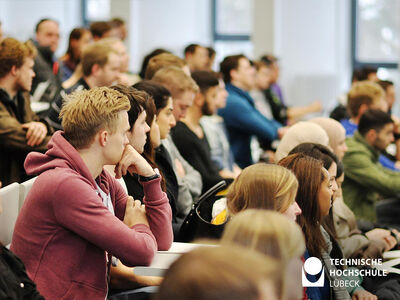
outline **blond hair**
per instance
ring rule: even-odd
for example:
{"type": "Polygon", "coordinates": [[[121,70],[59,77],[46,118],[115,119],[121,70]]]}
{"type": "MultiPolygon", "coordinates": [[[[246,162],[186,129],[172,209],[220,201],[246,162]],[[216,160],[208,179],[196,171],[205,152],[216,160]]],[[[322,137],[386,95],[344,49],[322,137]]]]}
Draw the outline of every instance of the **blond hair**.
{"type": "Polygon", "coordinates": [[[379,84],[369,81],[365,80],[363,81],[355,82],[348,93],[348,104],[347,102],[348,109],[352,117],[357,116],[360,108],[362,104],[366,104],[369,107],[374,104],[378,104],[385,96],[385,92],[379,84]]]}
{"type": "Polygon", "coordinates": [[[67,96],[60,113],[60,118],[62,118],[62,126],[64,129],[66,139],[77,149],[81,149],[90,145],[98,131],[103,128],[109,130],[113,133],[116,131],[116,126],[120,111],[128,111],[130,107],[129,99],[124,95],[117,91],[106,87],[97,87],[89,90],[77,91],[67,96]]]}
{"type": "Polygon", "coordinates": [[[305,250],[305,240],[301,229],[298,224],[293,221],[286,216],[277,212],[258,209],[250,209],[238,213],[226,226],[220,243],[224,245],[231,244],[238,244],[276,258],[281,259],[286,262],[292,259],[301,257],[305,250]]]}
{"type": "Polygon", "coordinates": [[[273,288],[277,299],[284,299],[283,294],[283,289],[285,281],[285,275],[280,261],[271,257],[265,256],[251,250],[236,245],[227,247],[222,246],[218,247],[201,247],[186,253],[179,257],[170,267],[165,273],[163,282],[160,286],[156,299],[161,300],[168,300],[205,299],[209,300],[230,299],[237,300],[241,299],[254,300],[264,299],[261,286],[266,283],[270,283],[271,288],[273,288]]]}
{"type": "Polygon", "coordinates": [[[181,69],[176,67],[171,66],[167,67],[161,69],[156,73],[152,79],[153,82],[160,84],[167,88],[170,92],[173,99],[178,98],[186,91],[191,91],[194,93],[199,93],[199,88],[195,81],[181,69]]]}
{"type": "Polygon", "coordinates": [[[104,41],[100,40],[100,41],[95,42],[85,46],[83,50],[81,60],[83,76],[87,76],[91,75],[92,71],[92,67],[96,64],[102,67],[107,64],[109,57],[110,53],[114,53],[114,54],[118,55],[118,53],[108,41],[104,41]]]}
{"type": "Polygon", "coordinates": [[[187,65],[186,61],[170,53],[162,53],[155,56],[150,59],[146,68],[145,75],[145,79],[152,79],[158,70],[159,70],[166,67],[173,66],[177,67],[181,69],[187,65]]]}
{"type": "Polygon", "coordinates": [[[229,214],[234,215],[241,211],[249,208],[268,209],[278,211],[284,213],[293,202],[296,196],[298,185],[297,179],[291,171],[281,166],[271,164],[259,163],[245,168],[229,187],[227,195],[227,206],[229,214]]]}

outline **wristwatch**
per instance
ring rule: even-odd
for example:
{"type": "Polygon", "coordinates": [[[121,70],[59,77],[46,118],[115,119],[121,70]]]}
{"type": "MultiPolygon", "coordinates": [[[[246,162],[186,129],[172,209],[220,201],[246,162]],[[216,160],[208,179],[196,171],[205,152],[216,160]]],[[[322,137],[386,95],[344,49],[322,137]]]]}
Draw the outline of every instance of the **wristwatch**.
{"type": "Polygon", "coordinates": [[[160,175],[156,173],[154,175],[146,177],[146,176],[139,175],[139,180],[142,182],[147,182],[160,177],[160,175]]]}

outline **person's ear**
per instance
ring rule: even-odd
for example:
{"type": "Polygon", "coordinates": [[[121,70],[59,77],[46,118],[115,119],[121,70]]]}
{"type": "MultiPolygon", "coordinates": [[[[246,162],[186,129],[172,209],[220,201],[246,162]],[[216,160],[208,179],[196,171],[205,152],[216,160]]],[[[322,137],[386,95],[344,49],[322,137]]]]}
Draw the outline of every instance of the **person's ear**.
{"type": "Polygon", "coordinates": [[[14,64],[11,68],[10,73],[11,75],[15,76],[18,72],[19,68],[17,68],[14,64]]]}
{"type": "Polygon", "coordinates": [[[101,129],[98,134],[98,139],[100,146],[105,147],[107,144],[109,137],[109,132],[107,130],[103,129],[101,129]]]}
{"type": "Polygon", "coordinates": [[[200,92],[198,93],[197,93],[194,99],[194,104],[199,107],[202,107],[204,103],[205,99],[204,95],[200,92]]]}
{"type": "Polygon", "coordinates": [[[101,65],[95,64],[94,64],[91,69],[91,75],[97,75],[97,74],[99,71],[101,67],[99,66],[101,65]]]}
{"type": "Polygon", "coordinates": [[[366,104],[361,104],[360,109],[359,107],[358,115],[361,116],[363,115],[366,110],[368,110],[368,105],[366,104]]]}
{"type": "Polygon", "coordinates": [[[365,134],[365,138],[370,144],[374,143],[376,139],[378,134],[375,129],[371,129],[365,134]]]}
{"type": "Polygon", "coordinates": [[[236,69],[232,69],[231,71],[230,69],[230,74],[231,80],[235,80],[237,75],[237,70],[236,69]]]}

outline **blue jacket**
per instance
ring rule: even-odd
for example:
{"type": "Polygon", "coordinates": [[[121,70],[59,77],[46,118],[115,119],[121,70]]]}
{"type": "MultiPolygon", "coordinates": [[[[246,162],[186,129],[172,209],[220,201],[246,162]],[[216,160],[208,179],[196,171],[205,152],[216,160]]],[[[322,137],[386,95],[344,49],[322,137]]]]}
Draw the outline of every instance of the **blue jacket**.
{"type": "Polygon", "coordinates": [[[241,168],[245,168],[253,163],[250,145],[252,136],[254,135],[263,140],[272,141],[278,138],[278,133],[277,131],[282,125],[276,121],[265,118],[254,106],[254,102],[249,93],[231,84],[227,84],[226,89],[229,94],[227,99],[227,103],[225,108],[219,110],[219,115],[223,117],[228,133],[229,140],[236,162],[241,168]]]}

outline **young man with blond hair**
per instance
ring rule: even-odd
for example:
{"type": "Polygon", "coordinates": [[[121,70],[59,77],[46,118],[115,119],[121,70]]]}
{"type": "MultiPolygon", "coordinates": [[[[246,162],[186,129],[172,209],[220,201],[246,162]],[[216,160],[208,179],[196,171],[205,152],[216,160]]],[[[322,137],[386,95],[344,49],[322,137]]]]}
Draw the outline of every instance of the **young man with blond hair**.
{"type": "Polygon", "coordinates": [[[21,182],[27,179],[23,166],[26,155],[31,151],[46,151],[46,145],[50,138],[50,133],[45,122],[41,121],[37,115],[31,110],[29,90],[31,90],[32,80],[35,75],[33,68],[36,51],[34,47],[30,42],[22,43],[12,38],[6,38],[0,44],[0,180],[5,185],[14,182],[21,182]]]}
{"type": "Polygon", "coordinates": [[[358,124],[361,117],[364,112],[369,109],[380,109],[385,112],[389,109],[385,100],[385,91],[377,83],[370,81],[365,80],[354,83],[351,88],[347,95],[348,100],[347,103],[347,109],[350,114],[350,119],[345,119],[340,122],[346,130],[346,136],[352,136],[357,129],[358,124]]]}
{"type": "Polygon", "coordinates": [[[82,53],[81,61],[83,76],[78,81],[78,82],[71,87],[61,92],[58,96],[52,103],[45,120],[56,130],[62,130],[62,124],[59,115],[65,96],[76,90],[89,89],[95,87],[110,86],[117,81],[121,73],[120,72],[121,59],[117,51],[107,42],[99,41],[87,46],[82,53]]]}
{"type": "Polygon", "coordinates": [[[49,143],[49,150],[44,154],[32,153],[26,158],[25,167],[28,173],[38,176],[21,210],[15,227],[11,249],[25,263],[28,274],[37,285],[38,289],[46,299],[105,299],[108,291],[108,276],[111,262],[115,265],[118,258],[126,266],[149,265],[157,250],[168,250],[172,242],[171,211],[167,196],[162,192],[160,184],[161,178],[140,154],[130,146],[127,134],[130,129],[127,112],[130,108],[130,103],[127,97],[119,92],[105,87],[99,87],[88,90],[78,91],[70,95],[60,113],[64,130],[55,133],[49,143]],[[115,170],[118,178],[130,171],[139,174],[144,191],[143,203],[128,196],[118,182],[103,169],[104,165],[116,165],[115,170]]]}

